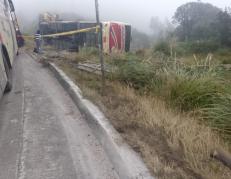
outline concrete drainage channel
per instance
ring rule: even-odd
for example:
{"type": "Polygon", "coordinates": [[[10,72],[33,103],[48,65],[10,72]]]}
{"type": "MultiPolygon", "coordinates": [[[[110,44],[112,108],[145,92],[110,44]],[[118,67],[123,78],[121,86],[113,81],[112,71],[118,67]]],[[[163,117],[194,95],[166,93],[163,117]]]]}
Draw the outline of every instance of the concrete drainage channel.
{"type": "Polygon", "coordinates": [[[150,174],[147,168],[138,154],[133,151],[124,141],[117,131],[112,126],[109,121],[99,109],[92,103],[88,100],[83,97],[81,91],[75,83],[60,69],[53,63],[48,64],[50,70],[51,70],[60,83],[68,93],[81,112],[86,116],[86,120],[93,131],[95,135],[103,147],[108,156],[115,168],[121,179],[151,179],[153,178],[150,174]]]}

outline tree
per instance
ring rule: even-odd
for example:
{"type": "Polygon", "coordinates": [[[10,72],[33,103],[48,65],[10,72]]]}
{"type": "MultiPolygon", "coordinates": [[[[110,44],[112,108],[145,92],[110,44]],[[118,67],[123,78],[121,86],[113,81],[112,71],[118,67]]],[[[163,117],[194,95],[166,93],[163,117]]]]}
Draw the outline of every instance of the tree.
{"type": "Polygon", "coordinates": [[[220,40],[221,44],[227,46],[231,47],[231,12],[229,8],[226,8],[225,11],[219,13],[218,16],[218,21],[216,25],[218,29],[220,40]]]}
{"type": "Polygon", "coordinates": [[[218,8],[208,3],[196,2],[191,2],[183,5],[177,8],[177,10],[173,18],[174,20],[174,24],[175,22],[178,26],[176,29],[176,34],[178,35],[179,39],[184,41],[193,40],[204,40],[209,38],[212,37],[215,32],[213,28],[211,28],[211,24],[216,21],[218,13],[222,11],[218,8]]]}

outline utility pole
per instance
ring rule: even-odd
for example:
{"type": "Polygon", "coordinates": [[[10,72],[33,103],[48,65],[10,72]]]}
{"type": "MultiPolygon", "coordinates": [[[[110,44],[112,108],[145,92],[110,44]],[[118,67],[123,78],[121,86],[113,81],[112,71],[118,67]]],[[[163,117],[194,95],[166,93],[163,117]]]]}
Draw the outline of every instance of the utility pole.
{"type": "Polygon", "coordinates": [[[100,23],[99,12],[99,5],[98,0],[95,0],[96,17],[96,19],[98,28],[99,26],[98,36],[98,40],[99,56],[101,65],[102,81],[102,92],[104,92],[105,84],[105,72],[104,67],[105,69],[104,64],[103,51],[103,47],[102,34],[103,36],[102,29],[102,24],[100,23]]]}

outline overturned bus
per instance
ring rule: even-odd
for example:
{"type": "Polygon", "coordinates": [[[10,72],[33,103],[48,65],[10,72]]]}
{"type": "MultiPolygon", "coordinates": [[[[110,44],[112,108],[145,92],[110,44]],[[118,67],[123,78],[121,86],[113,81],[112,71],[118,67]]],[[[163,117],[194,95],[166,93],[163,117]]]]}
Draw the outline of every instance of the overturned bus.
{"type": "MultiPolygon", "coordinates": [[[[114,52],[119,53],[128,52],[130,49],[131,35],[131,25],[118,22],[102,22],[103,35],[102,39],[103,43],[103,49],[105,53],[109,53],[114,52]]],[[[56,48],[64,50],[77,51],[81,48],[86,47],[98,47],[98,36],[94,29],[91,31],[78,33],[74,35],[70,35],[57,37],[53,38],[45,38],[44,40],[45,44],[52,45],[56,48]]],[[[96,27],[97,24],[95,22],[77,21],[55,21],[51,22],[40,22],[39,28],[42,34],[45,35],[58,33],[71,31],[89,28],[96,27]]]]}

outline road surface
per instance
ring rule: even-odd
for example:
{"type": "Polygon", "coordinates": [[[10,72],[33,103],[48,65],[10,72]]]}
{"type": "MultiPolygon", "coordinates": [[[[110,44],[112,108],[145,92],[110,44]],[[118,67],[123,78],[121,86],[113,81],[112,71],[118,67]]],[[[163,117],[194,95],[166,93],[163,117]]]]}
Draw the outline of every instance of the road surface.
{"type": "Polygon", "coordinates": [[[65,91],[60,85],[49,70],[33,60],[29,55],[22,53],[15,61],[13,72],[13,89],[11,93],[5,95],[0,102],[0,179],[79,179],[115,179],[119,178],[103,149],[88,126],[84,118],[65,91]]]}

